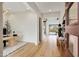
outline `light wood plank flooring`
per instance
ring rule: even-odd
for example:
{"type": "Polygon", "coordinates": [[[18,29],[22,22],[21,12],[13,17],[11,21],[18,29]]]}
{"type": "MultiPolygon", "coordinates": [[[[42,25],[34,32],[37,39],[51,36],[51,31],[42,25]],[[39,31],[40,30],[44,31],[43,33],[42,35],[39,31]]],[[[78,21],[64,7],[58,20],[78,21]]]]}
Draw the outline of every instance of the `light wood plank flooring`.
{"type": "Polygon", "coordinates": [[[36,45],[33,43],[28,43],[21,48],[12,53],[7,56],[8,57],[58,57],[63,56],[61,57],[66,56],[71,56],[71,54],[67,51],[69,50],[65,51],[67,50],[63,51],[65,50],[59,50],[56,45],[56,38],[55,38],[51,36],[49,37],[44,38],[42,42],[38,45],[36,45]]]}

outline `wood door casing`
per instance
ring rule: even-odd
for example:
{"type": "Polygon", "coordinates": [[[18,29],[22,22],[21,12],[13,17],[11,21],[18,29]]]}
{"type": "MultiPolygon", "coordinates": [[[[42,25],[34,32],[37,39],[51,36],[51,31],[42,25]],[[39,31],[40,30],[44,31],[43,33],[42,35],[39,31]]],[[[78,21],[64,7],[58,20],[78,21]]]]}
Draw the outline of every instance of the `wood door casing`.
{"type": "Polygon", "coordinates": [[[43,41],[42,40],[42,20],[43,19],[39,18],[39,42],[43,41]]]}

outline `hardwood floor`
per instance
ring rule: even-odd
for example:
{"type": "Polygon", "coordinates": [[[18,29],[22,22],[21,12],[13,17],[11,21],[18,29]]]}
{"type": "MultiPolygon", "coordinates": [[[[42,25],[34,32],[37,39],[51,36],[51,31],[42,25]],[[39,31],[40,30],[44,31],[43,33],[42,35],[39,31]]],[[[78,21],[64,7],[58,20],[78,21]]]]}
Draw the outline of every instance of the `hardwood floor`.
{"type": "Polygon", "coordinates": [[[56,43],[56,38],[55,38],[51,36],[48,37],[43,39],[43,41],[38,45],[37,46],[33,43],[27,43],[26,45],[12,53],[7,56],[8,57],[60,57],[63,56],[61,57],[66,56],[71,56],[71,54],[67,51],[69,50],[65,51],[67,50],[61,50],[57,48],[56,43]]]}

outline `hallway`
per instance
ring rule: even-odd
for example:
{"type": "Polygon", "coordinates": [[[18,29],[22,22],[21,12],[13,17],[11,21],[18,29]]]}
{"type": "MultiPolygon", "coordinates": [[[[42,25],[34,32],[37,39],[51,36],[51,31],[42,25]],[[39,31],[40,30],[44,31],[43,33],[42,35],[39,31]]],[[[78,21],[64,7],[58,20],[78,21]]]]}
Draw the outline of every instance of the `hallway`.
{"type": "MultiPolygon", "coordinates": [[[[64,51],[60,52],[60,50],[57,48],[57,46],[56,46],[56,36],[55,35],[49,35],[47,38],[45,36],[42,43],[36,46],[34,43],[28,43],[25,45],[23,47],[17,50],[11,54],[8,55],[10,57],[26,57],[26,56],[29,57],[29,56],[34,57],[35,56],[35,57],[40,57],[41,56],[41,57],[52,57],[53,56],[53,57],[60,57],[60,56],[72,56],[69,54],[69,52],[67,52],[67,55],[64,53],[64,51]],[[63,52],[64,54],[61,54],[63,52]],[[47,39],[48,38],[48,39],[47,39]]],[[[66,52],[66,51],[65,51],[66,52]]]]}
{"type": "Polygon", "coordinates": [[[78,48],[79,50],[78,45],[79,45],[78,42],[79,36],[78,32],[79,33],[78,29],[76,30],[74,29],[79,27],[79,24],[75,22],[76,23],[72,23],[75,21],[79,21],[74,19],[76,19],[78,18],[77,15],[77,7],[78,9],[77,5],[79,4],[75,3],[71,2],[72,3],[67,2],[69,3],[62,2],[58,3],[59,2],[34,2],[18,3],[20,2],[14,3],[4,2],[3,5],[3,12],[4,10],[3,15],[3,43],[4,47],[3,50],[5,50],[4,48],[10,47],[9,48],[11,49],[6,49],[8,50],[4,53],[2,54],[5,55],[7,58],[8,56],[13,57],[27,57],[25,56],[30,57],[30,56],[33,57],[71,57],[72,55],[74,56],[78,56],[78,48]],[[22,44],[22,45],[17,42],[25,42],[23,43],[22,44]],[[73,10],[75,10],[74,13],[73,12],[72,14],[73,10]],[[15,47],[15,48],[12,47],[16,46],[15,47]],[[70,7],[71,5],[71,9],[70,7]],[[76,18],[75,17],[76,14],[76,18]],[[63,37],[63,41],[62,39],[63,37]],[[74,15],[74,18],[73,17],[74,15]],[[75,24],[77,25],[74,25],[75,24]],[[60,34],[62,35],[59,35],[60,34]]]}

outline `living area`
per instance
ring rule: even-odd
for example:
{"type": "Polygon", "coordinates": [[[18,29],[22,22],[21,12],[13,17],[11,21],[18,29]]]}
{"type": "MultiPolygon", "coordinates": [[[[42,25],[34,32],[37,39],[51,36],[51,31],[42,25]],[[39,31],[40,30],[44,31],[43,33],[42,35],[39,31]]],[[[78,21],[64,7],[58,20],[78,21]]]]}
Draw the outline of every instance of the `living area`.
{"type": "Polygon", "coordinates": [[[33,12],[32,11],[28,5],[26,4],[28,3],[18,3],[20,2],[13,3],[9,2],[11,3],[7,2],[4,2],[3,5],[3,56],[6,56],[10,54],[16,50],[20,48],[26,44],[28,43],[26,42],[31,42],[37,44],[37,33],[38,35],[37,30],[37,15],[33,12]],[[32,19],[33,22],[31,22],[32,19]],[[34,30],[31,30],[32,29],[34,30]]]}
{"type": "Polygon", "coordinates": [[[13,22],[12,24],[10,20],[11,20],[12,13],[11,12],[13,11],[9,10],[10,8],[10,6],[8,6],[8,3],[3,3],[3,56],[6,56],[11,53],[17,49],[21,47],[25,44],[27,43],[23,41],[22,40],[22,36],[14,29],[16,25],[14,24],[13,26],[13,22]]]}

